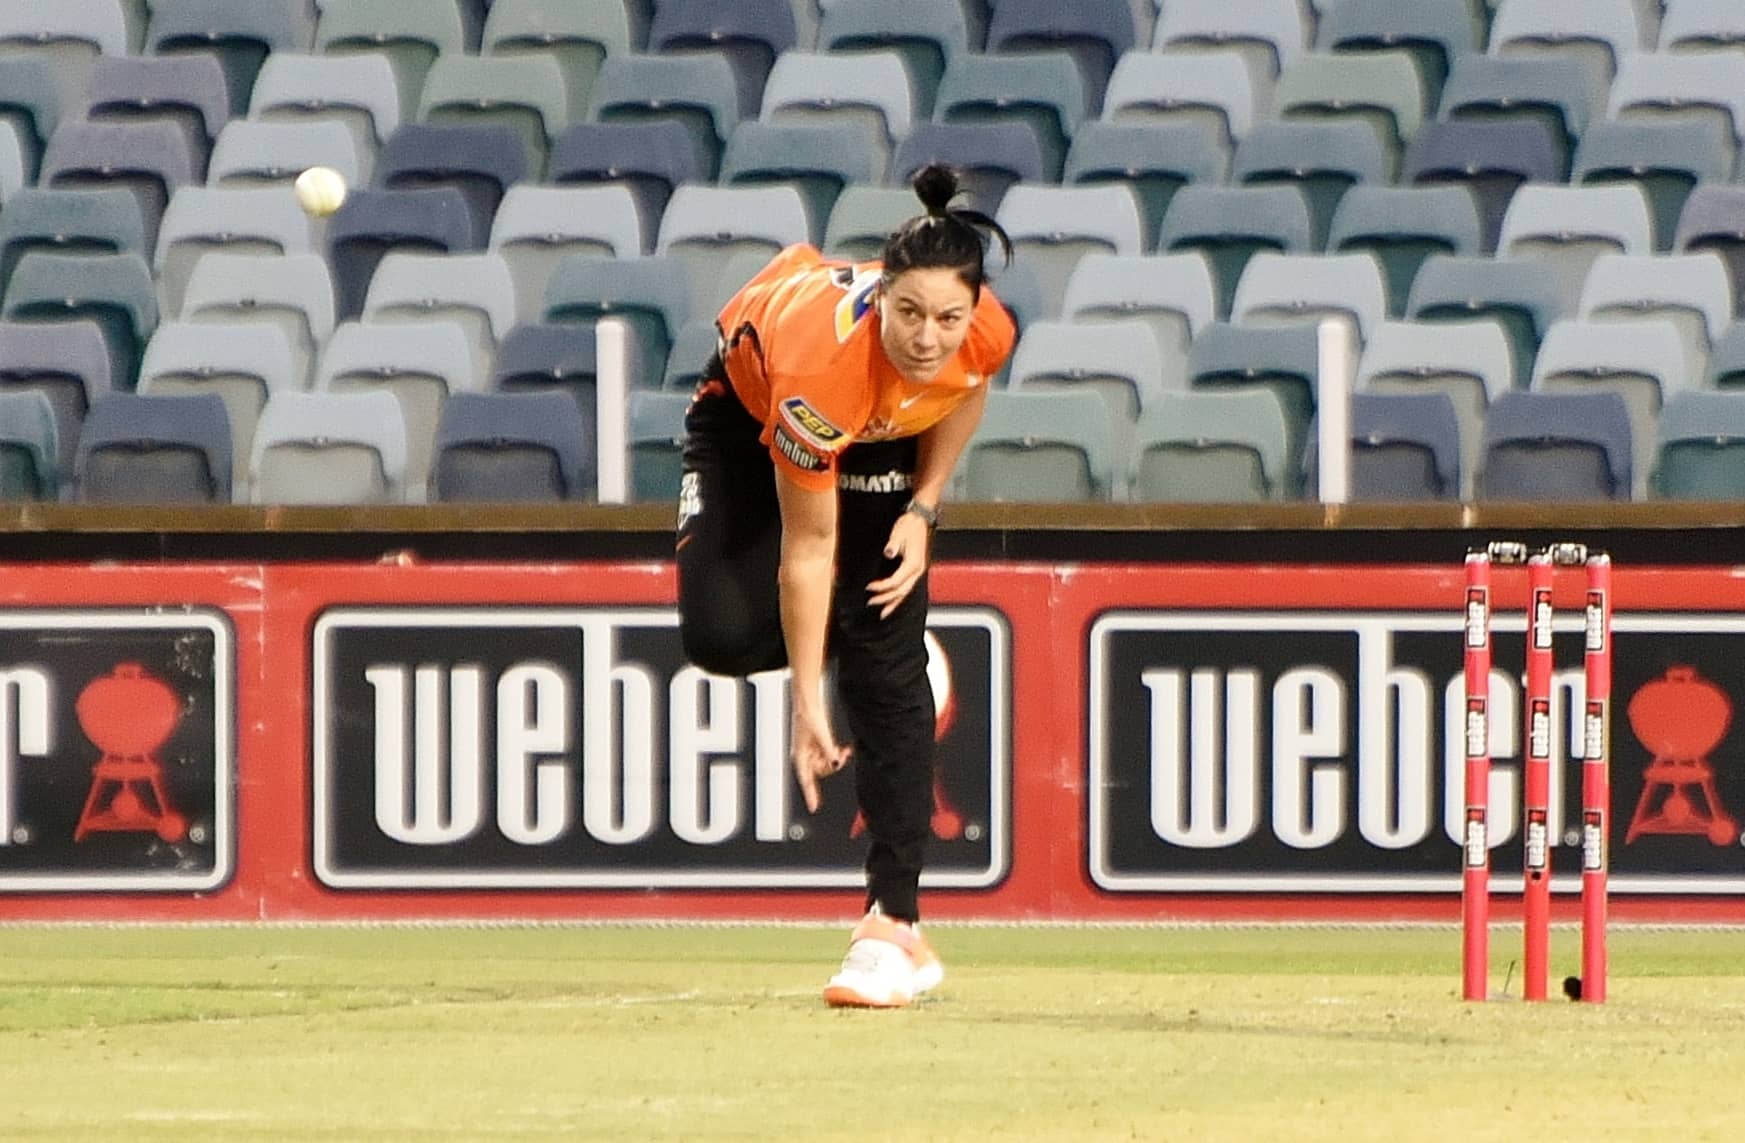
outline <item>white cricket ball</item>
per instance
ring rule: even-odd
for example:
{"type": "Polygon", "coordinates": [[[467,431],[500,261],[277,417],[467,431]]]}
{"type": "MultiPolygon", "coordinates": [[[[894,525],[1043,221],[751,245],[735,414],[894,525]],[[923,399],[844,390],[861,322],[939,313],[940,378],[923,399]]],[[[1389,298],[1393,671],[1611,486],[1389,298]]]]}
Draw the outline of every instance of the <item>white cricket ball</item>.
{"type": "Polygon", "coordinates": [[[325,217],[332,214],[340,208],[346,197],[348,188],[342,175],[331,167],[317,166],[303,171],[294,181],[294,192],[303,210],[314,217],[325,217]]]}

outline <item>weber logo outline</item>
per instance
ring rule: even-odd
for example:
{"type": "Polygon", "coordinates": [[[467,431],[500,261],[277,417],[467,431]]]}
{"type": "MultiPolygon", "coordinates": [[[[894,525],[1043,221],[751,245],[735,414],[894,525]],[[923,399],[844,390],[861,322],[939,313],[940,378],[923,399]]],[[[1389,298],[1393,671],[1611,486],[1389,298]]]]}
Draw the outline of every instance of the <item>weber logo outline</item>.
{"type": "MultiPolygon", "coordinates": [[[[312,864],[319,882],[336,889],[760,889],[860,887],[865,841],[849,834],[854,802],[851,775],[825,787],[825,807],[815,818],[804,813],[786,755],[786,673],[774,671],[743,681],[710,676],[682,661],[672,607],[435,606],[331,607],[313,624],[311,658],[312,864]],[[388,647],[440,647],[443,661],[370,661],[388,647]],[[445,653],[488,642],[484,631],[500,632],[501,656],[445,653]],[[529,640],[575,651],[528,660],[521,646],[529,640]],[[671,780],[682,764],[687,781],[671,780]]],[[[928,632],[958,643],[953,694],[964,698],[945,743],[986,743],[985,774],[976,747],[954,756],[964,768],[953,775],[966,825],[960,837],[939,836],[924,888],[991,888],[1005,879],[1010,867],[1010,635],[1005,617],[991,607],[934,607],[928,632]]]]}
{"type": "Polygon", "coordinates": [[[199,605],[143,608],[111,607],[0,610],[0,638],[17,633],[40,634],[43,652],[32,661],[6,662],[0,678],[0,853],[24,865],[53,840],[78,850],[93,846],[93,865],[44,863],[40,871],[0,869],[0,892],[210,892],[222,889],[234,877],[236,852],[235,805],[235,633],[229,616],[220,608],[199,605]],[[140,735],[134,684],[145,686],[154,700],[179,706],[157,712],[170,736],[148,744],[140,735]],[[147,754],[108,768],[100,739],[108,732],[135,739],[128,749],[149,748],[147,754]],[[194,767],[210,766],[210,785],[187,782],[177,750],[197,745],[194,767]],[[43,776],[25,769],[53,766],[54,808],[45,812],[43,776]],[[135,637],[160,632],[199,635],[192,645],[180,637],[156,646],[135,637]],[[107,689],[98,708],[79,710],[81,699],[107,689]],[[76,665],[72,674],[56,670],[55,655],[65,653],[76,665]],[[209,705],[210,727],[187,715],[209,705]],[[179,688],[189,680],[205,680],[191,696],[179,688]],[[210,659],[198,653],[202,640],[210,640],[210,659]],[[152,868],[152,851],[171,859],[152,868]]]}
{"type": "MultiPolygon", "coordinates": [[[[1464,610],[1453,593],[1445,610],[1110,610],[1095,615],[1087,636],[1087,872],[1093,884],[1110,892],[1458,893],[1466,832],[1463,771],[1470,742],[1461,678],[1464,610]],[[1409,706],[1411,740],[1425,744],[1402,763],[1397,721],[1409,706]],[[1348,650],[1324,659],[1330,639],[1348,650]]],[[[1686,833],[1626,840],[1623,825],[1642,796],[1652,753],[1626,715],[1630,698],[1673,664],[1689,662],[1739,701],[1745,701],[1745,664],[1734,670],[1745,613],[1634,612],[1615,617],[1612,635],[1618,646],[1609,737],[1611,890],[1616,893],[1745,893],[1745,836],[1723,842],[1686,833]]],[[[1527,616],[1515,607],[1498,614],[1486,734],[1494,761],[1489,797],[1488,846],[1500,891],[1519,889],[1527,828],[1521,786],[1529,739],[1523,680],[1527,616]]],[[[1579,608],[1556,612],[1552,710],[1540,721],[1551,756],[1551,814],[1544,826],[1556,893],[1579,891],[1581,761],[1595,738],[1582,691],[1586,617],[1579,608]]],[[[1745,725],[1712,755],[1723,805],[1745,804],[1745,768],[1726,764],[1745,751],[1745,725]]]]}

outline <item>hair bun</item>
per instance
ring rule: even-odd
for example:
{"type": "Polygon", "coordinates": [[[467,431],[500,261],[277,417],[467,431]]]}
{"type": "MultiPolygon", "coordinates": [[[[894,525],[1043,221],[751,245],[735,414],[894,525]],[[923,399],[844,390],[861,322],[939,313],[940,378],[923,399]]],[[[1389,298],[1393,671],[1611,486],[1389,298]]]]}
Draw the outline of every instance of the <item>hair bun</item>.
{"type": "Polygon", "coordinates": [[[932,162],[921,168],[911,179],[911,185],[927,213],[934,216],[944,215],[948,210],[950,202],[958,194],[959,184],[956,173],[946,163],[932,162]]]}

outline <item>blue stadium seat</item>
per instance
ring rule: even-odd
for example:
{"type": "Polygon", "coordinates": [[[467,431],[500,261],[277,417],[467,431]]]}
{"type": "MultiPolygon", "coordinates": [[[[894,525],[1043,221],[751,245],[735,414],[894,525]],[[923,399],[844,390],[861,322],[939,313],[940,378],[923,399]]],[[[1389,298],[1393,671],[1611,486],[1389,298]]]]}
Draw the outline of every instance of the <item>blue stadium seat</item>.
{"type": "Polygon", "coordinates": [[[213,55],[224,69],[232,114],[241,115],[248,109],[251,91],[263,61],[274,51],[302,52],[310,50],[314,31],[311,6],[301,0],[254,0],[240,5],[232,0],[152,0],[147,49],[155,55],[198,53],[213,55]]]}
{"type": "Polygon", "coordinates": [[[1479,476],[1478,493],[1482,499],[1552,502],[1629,500],[1631,495],[1633,461],[1629,413],[1623,397],[1616,393],[1545,393],[1513,392],[1492,403],[1484,434],[1484,466],[1479,476]]]}
{"type": "Polygon", "coordinates": [[[231,434],[223,400],[215,394],[183,396],[149,396],[130,393],[111,393],[94,403],[83,425],[74,463],[74,499],[85,503],[224,504],[232,500],[231,434]]]}
{"type": "Polygon", "coordinates": [[[986,36],[986,52],[1026,53],[1061,52],[1069,56],[1078,68],[1088,107],[1099,107],[1115,60],[1134,47],[1136,36],[1134,11],[1127,0],[1078,0],[1070,5],[1047,0],[1001,0],[993,9],[986,36]]]}
{"type": "Polygon", "coordinates": [[[1351,449],[1351,496],[1358,501],[1414,501],[1459,499],[1462,487],[1462,445],[1460,425],[1451,398],[1445,393],[1363,393],[1351,394],[1350,423],[1351,449]]]}
{"type": "Polygon", "coordinates": [[[947,162],[957,171],[965,203],[992,216],[1009,188],[1019,182],[1043,182],[1045,178],[1042,154],[1034,133],[1024,123],[1006,122],[1002,123],[917,123],[897,146],[891,162],[889,185],[907,187],[912,176],[929,162],[947,162]]]}
{"type": "Polygon", "coordinates": [[[798,30],[792,0],[661,0],[654,12],[648,42],[650,51],[669,53],[707,52],[720,54],[732,67],[738,98],[739,117],[754,118],[759,110],[766,81],[777,57],[798,45],[798,30]]]}
{"type": "Polygon", "coordinates": [[[440,502],[541,502],[593,498],[596,490],[592,441],[573,402],[560,393],[531,393],[456,394],[446,403],[437,433],[431,483],[431,499],[440,502]]]}
{"type": "Polygon", "coordinates": [[[72,477],[73,452],[87,411],[96,400],[111,391],[110,360],[101,327],[91,318],[61,322],[0,322],[0,391],[34,391],[48,399],[55,419],[58,454],[57,486],[69,485],[72,477]]]}
{"type": "Polygon", "coordinates": [[[508,187],[528,177],[527,154],[513,128],[497,124],[444,125],[420,123],[403,125],[389,138],[380,155],[374,182],[377,189],[398,190],[451,187],[461,192],[472,215],[472,230],[477,237],[487,236],[497,207],[508,187]]]}
{"type": "Polygon", "coordinates": [[[415,189],[353,191],[328,223],[328,259],[332,269],[339,320],[351,319],[361,314],[370,279],[383,256],[391,250],[433,253],[457,253],[482,249],[487,232],[476,230],[476,218],[463,192],[450,186],[415,189]]]}
{"type": "Polygon", "coordinates": [[[652,121],[644,124],[610,123],[584,123],[574,125],[554,143],[548,173],[549,181],[557,185],[611,183],[625,186],[635,196],[643,228],[642,249],[653,249],[660,219],[674,189],[681,183],[707,181],[713,173],[698,157],[686,128],[679,122],[652,121]]]}

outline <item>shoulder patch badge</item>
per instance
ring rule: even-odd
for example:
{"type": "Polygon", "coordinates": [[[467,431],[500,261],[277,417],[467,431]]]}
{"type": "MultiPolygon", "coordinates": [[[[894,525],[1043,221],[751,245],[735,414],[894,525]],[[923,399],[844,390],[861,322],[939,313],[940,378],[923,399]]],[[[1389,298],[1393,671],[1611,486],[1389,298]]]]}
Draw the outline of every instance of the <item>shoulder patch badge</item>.
{"type": "Polygon", "coordinates": [[[802,470],[810,472],[823,472],[828,470],[830,462],[796,438],[790,431],[786,422],[775,425],[772,436],[775,448],[789,461],[802,470]]]}
{"type": "Polygon", "coordinates": [[[858,324],[872,308],[874,292],[882,277],[881,270],[870,269],[860,273],[845,284],[838,281],[848,292],[838,301],[834,313],[835,333],[839,343],[847,342],[858,324]]]}
{"type": "Polygon", "coordinates": [[[826,451],[834,450],[844,441],[845,433],[815,411],[802,397],[790,397],[781,402],[781,412],[783,421],[792,428],[799,438],[816,448],[826,451]]]}

